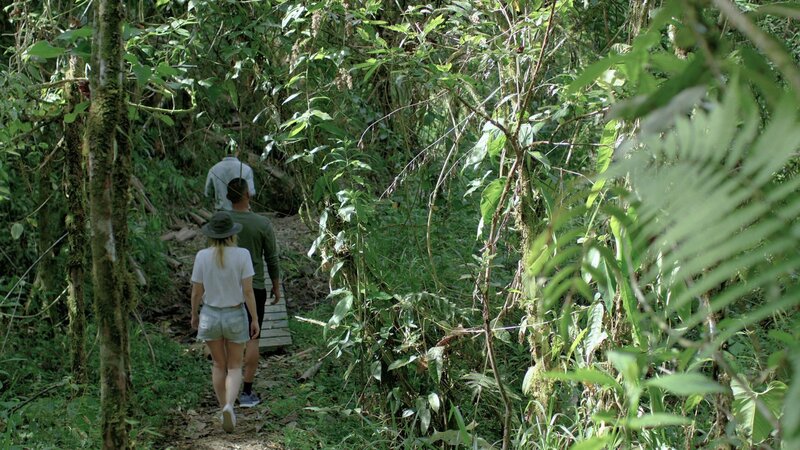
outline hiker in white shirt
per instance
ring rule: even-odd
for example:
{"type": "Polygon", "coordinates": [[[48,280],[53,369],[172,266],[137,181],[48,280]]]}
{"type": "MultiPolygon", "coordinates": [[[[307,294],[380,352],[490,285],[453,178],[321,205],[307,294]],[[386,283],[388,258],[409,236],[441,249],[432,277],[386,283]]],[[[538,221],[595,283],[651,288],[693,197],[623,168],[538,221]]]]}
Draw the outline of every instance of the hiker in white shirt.
{"type": "Polygon", "coordinates": [[[251,197],[255,196],[255,187],[253,173],[251,167],[240,161],[235,153],[230,153],[208,171],[205,187],[204,194],[207,198],[210,194],[211,186],[214,190],[215,204],[215,209],[228,211],[232,210],[232,204],[227,198],[227,186],[230,181],[236,178],[242,178],[247,181],[249,193],[251,197]]]}
{"type": "Polygon", "coordinates": [[[221,211],[214,214],[208,223],[202,227],[202,231],[209,239],[209,247],[201,250],[196,255],[191,278],[192,285],[191,304],[191,326],[198,331],[197,339],[206,343],[212,357],[212,381],[215,393],[222,411],[222,428],[229,433],[234,430],[236,419],[233,407],[241,385],[244,346],[251,338],[259,335],[260,325],[255,318],[248,323],[248,310],[252,318],[258,317],[252,284],[254,273],[252,261],[248,250],[236,246],[236,234],[242,230],[242,225],[233,222],[230,213],[221,211]]]}

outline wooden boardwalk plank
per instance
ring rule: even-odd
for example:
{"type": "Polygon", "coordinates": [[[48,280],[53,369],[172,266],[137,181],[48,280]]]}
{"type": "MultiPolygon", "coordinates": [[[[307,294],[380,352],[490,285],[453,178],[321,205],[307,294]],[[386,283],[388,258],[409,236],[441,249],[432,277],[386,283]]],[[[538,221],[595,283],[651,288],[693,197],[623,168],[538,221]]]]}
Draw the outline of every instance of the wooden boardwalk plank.
{"type": "Polygon", "coordinates": [[[292,344],[292,339],[289,337],[284,337],[266,338],[262,337],[259,341],[259,348],[271,348],[278,347],[287,346],[292,344]]]}
{"type": "Polygon", "coordinates": [[[281,299],[276,305],[270,305],[271,300],[272,284],[268,274],[265,274],[265,288],[268,294],[267,303],[265,310],[264,318],[261,325],[261,337],[259,341],[259,348],[271,348],[292,345],[292,340],[288,322],[288,313],[286,307],[286,298],[285,291],[282,285],[280,289],[281,293],[281,299]]]}
{"type": "Polygon", "coordinates": [[[261,335],[262,338],[281,337],[281,336],[286,337],[291,337],[290,330],[287,328],[278,329],[264,330],[261,335]]]}

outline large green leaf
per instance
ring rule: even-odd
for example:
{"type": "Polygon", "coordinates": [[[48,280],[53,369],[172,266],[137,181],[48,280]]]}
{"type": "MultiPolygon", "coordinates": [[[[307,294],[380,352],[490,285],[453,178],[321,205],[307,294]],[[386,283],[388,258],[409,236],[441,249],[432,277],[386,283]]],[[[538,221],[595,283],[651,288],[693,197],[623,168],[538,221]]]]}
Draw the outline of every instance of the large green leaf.
{"type": "Polygon", "coordinates": [[[576,443],[570,447],[570,450],[601,450],[605,448],[609,444],[611,440],[610,436],[606,435],[604,436],[595,436],[581,441],[576,443]]]}
{"type": "Polygon", "coordinates": [[[695,394],[703,395],[713,393],[722,393],[727,392],[725,388],[707,377],[697,373],[675,373],[677,374],[666,375],[650,379],[645,384],[648,386],[654,386],[680,396],[687,396],[695,394]]]}
{"type": "Polygon", "coordinates": [[[783,402],[787,388],[783,382],[773,381],[762,391],[755,390],[734,380],[730,383],[734,398],[732,406],[734,415],[739,423],[756,444],[766,439],[775,430],[771,422],[776,421],[783,407],[783,402]],[[766,416],[764,411],[757,407],[756,399],[762,403],[769,412],[770,417],[766,416]]]}
{"type": "Polygon", "coordinates": [[[783,448],[800,448],[800,406],[800,373],[800,353],[796,349],[791,358],[793,368],[793,372],[791,385],[786,392],[781,423],[783,435],[783,448]]]}
{"type": "MultiPolygon", "coordinates": [[[[618,133],[619,123],[617,120],[611,120],[605,126],[603,130],[599,146],[597,152],[595,174],[602,174],[607,170],[611,162],[618,133]]],[[[591,207],[595,200],[603,189],[606,182],[605,178],[600,178],[594,182],[590,194],[587,199],[586,204],[587,208],[591,207]]]]}
{"type": "Polygon", "coordinates": [[[607,337],[607,333],[603,329],[603,319],[605,310],[602,302],[597,302],[589,309],[588,316],[588,323],[587,327],[589,331],[585,343],[585,361],[587,365],[591,364],[594,353],[597,349],[607,337]]]}
{"type": "Polygon", "coordinates": [[[25,53],[28,56],[37,57],[46,59],[53,58],[60,56],[65,52],[65,49],[60,47],[56,47],[52,45],[46,41],[38,41],[26,50],[25,53]]]}
{"type": "Polygon", "coordinates": [[[563,381],[572,381],[612,388],[620,391],[623,387],[611,376],[606,373],[596,369],[590,368],[579,368],[574,371],[568,372],[545,372],[541,375],[547,378],[563,381]]]}
{"type": "Polygon", "coordinates": [[[354,298],[351,292],[343,289],[338,289],[327,296],[332,299],[336,298],[340,298],[335,307],[334,312],[328,323],[329,327],[334,327],[340,324],[346,315],[348,314],[352,307],[354,298]]]}
{"type": "Polygon", "coordinates": [[[506,180],[503,176],[503,178],[498,178],[492,181],[482,192],[480,206],[482,222],[486,222],[490,221],[496,209],[498,208],[500,199],[506,180]]]}
{"type": "Polygon", "coordinates": [[[691,419],[684,417],[666,413],[655,413],[627,419],[621,423],[626,427],[630,429],[657,428],[672,426],[679,426],[688,425],[692,423],[691,419]]]}

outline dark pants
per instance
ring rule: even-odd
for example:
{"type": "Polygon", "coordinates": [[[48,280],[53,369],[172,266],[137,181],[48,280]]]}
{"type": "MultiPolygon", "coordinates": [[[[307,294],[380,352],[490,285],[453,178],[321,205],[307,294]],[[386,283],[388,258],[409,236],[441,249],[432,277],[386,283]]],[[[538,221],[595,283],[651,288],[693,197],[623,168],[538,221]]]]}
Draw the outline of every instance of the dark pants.
{"type": "MultiPolygon", "coordinates": [[[[265,311],[265,307],[267,296],[267,289],[257,289],[253,288],[255,300],[256,310],[258,317],[258,323],[260,329],[263,322],[265,311]]],[[[252,317],[246,307],[245,309],[247,311],[248,323],[248,328],[251,321],[252,321],[252,317]]],[[[253,339],[259,339],[261,334],[261,330],[259,330],[259,335],[252,338],[253,339]]]]}

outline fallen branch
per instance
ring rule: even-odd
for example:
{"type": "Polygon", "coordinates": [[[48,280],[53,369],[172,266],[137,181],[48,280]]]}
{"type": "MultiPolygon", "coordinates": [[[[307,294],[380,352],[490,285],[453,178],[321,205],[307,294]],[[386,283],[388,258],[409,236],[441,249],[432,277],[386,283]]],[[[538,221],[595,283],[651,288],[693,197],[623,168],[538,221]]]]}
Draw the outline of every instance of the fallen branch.
{"type": "Polygon", "coordinates": [[[135,189],[137,195],[147,211],[152,214],[157,213],[157,210],[148,197],[144,186],[140,180],[135,176],[131,176],[131,184],[135,189]]]}
{"type": "Polygon", "coordinates": [[[213,215],[213,214],[205,209],[201,209],[203,208],[200,209],[196,212],[207,221],[210,220],[213,215]]]}
{"type": "Polygon", "coordinates": [[[147,281],[145,275],[143,271],[139,265],[133,257],[129,256],[128,258],[130,266],[132,267],[139,286],[147,286],[147,281]]]}
{"type": "Polygon", "coordinates": [[[315,364],[307,369],[298,379],[298,380],[302,382],[307,381],[317,374],[320,369],[322,365],[322,361],[315,364]]]}
{"type": "Polygon", "coordinates": [[[190,211],[188,214],[192,221],[196,223],[199,227],[205,224],[207,220],[202,217],[198,214],[190,211]]]}
{"type": "Polygon", "coordinates": [[[198,233],[196,230],[187,228],[182,228],[175,236],[176,241],[180,242],[184,242],[194,238],[198,233]]]}
{"type": "Polygon", "coordinates": [[[161,255],[167,264],[173,269],[177,269],[181,267],[182,263],[166,254],[162,253],[161,254],[161,255]]]}

